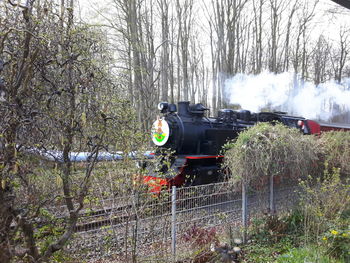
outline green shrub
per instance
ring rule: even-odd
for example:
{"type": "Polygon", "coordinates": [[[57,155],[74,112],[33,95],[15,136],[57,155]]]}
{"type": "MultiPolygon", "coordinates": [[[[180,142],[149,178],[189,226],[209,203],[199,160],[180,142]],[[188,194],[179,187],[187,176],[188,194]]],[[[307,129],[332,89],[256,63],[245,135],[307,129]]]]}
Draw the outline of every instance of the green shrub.
{"type": "Polygon", "coordinates": [[[325,233],[325,234],[322,239],[327,249],[327,254],[334,258],[343,259],[347,262],[350,262],[350,227],[349,225],[348,229],[333,229],[325,233]]]}
{"type": "Polygon", "coordinates": [[[192,246],[196,247],[200,247],[207,246],[213,244],[218,244],[218,239],[217,232],[216,228],[209,228],[209,229],[197,226],[198,225],[194,225],[190,227],[189,227],[187,231],[184,234],[182,238],[185,242],[187,242],[192,246]]]}
{"type": "Polygon", "coordinates": [[[323,133],[320,139],[320,145],[321,145],[325,160],[328,164],[329,168],[340,168],[342,174],[350,174],[350,132],[338,131],[329,132],[323,133]]]}
{"type": "Polygon", "coordinates": [[[219,255],[216,252],[211,250],[210,246],[213,245],[218,246],[219,242],[217,230],[216,228],[205,228],[195,225],[191,225],[183,235],[182,239],[186,244],[187,246],[191,248],[191,253],[190,258],[188,262],[215,262],[215,258],[219,255]]]}
{"type": "Polygon", "coordinates": [[[310,247],[294,248],[284,254],[279,256],[275,262],[278,263],[295,263],[310,262],[325,263],[345,263],[344,261],[336,260],[333,259],[325,255],[325,251],[317,247],[312,246],[310,247]]]}
{"type": "Polygon", "coordinates": [[[288,212],[285,217],[284,220],[286,222],[287,226],[287,233],[296,237],[298,237],[302,235],[303,233],[303,228],[302,228],[304,221],[304,215],[301,209],[299,208],[295,208],[291,210],[293,211],[288,212]]]}
{"type": "Polygon", "coordinates": [[[303,233],[303,226],[304,220],[302,212],[298,209],[295,209],[281,215],[267,214],[253,219],[248,231],[250,238],[256,242],[262,243],[273,244],[280,241],[284,242],[287,241],[295,242],[303,233]]]}
{"type": "Polygon", "coordinates": [[[339,169],[334,169],[332,173],[325,172],[323,178],[317,178],[316,180],[310,177],[310,179],[300,183],[302,189],[300,193],[300,206],[302,209],[304,217],[304,229],[306,241],[315,241],[320,240],[320,236],[325,232],[332,228],[343,228],[348,226],[350,222],[348,215],[350,204],[350,185],[348,181],[341,180],[339,172],[339,169]]]}
{"type": "Polygon", "coordinates": [[[279,242],[272,243],[260,241],[252,241],[242,247],[242,252],[243,250],[242,257],[242,263],[270,263],[275,262],[276,258],[280,255],[289,251],[293,246],[293,244],[290,239],[286,238],[279,240],[279,242]]]}
{"type": "Polygon", "coordinates": [[[276,249],[269,245],[259,244],[261,243],[257,244],[253,244],[247,245],[243,247],[243,258],[242,262],[247,263],[267,263],[274,262],[274,261],[276,257],[276,249]]]}
{"type": "Polygon", "coordinates": [[[316,140],[313,136],[303,136],[297,129],[289,128],[281,124],[277,123],[273,125],[266,123],[260,123],[240,133],[236,141],[226,144],[225,163],[226,167],[228,167],[232,174],[232,180],[236,182],[242,180],[247,183],[255,179],[259,179],[263,176],[272,176],[279,175],[283,177],[298,177],[307,175],[315,170],[315,166],[319,153],[316,140]]]}

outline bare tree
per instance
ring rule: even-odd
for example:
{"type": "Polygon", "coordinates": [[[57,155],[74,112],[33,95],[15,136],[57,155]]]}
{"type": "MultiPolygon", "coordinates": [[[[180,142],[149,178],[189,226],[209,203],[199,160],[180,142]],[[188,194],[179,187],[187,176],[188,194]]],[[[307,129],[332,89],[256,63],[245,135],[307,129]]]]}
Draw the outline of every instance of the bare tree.
{"type": "Polygon", "coordinates": [[[311,4],[308,2],[304,1],[303,6],[299,9],[298,16],[298,27],[293,58],[293,65],[295,73],[301,72],[302,79],[305,79],[307,66],[307,46],[309,34],[308,28],[309,24],[312,20],[315,14],[315,9],[318,3],[318,0],[311,4]],[[303,48],[300,50],[300,46],[303,48]]]}
{"type": "Polygon", "coordinates": [[[161,66],[161,100],[163,101],[167,101],[168,99],[169,76],[169,44],[170,40],[169,37],[169,4],[167,0],[157,0],[160,12],[162,29],[161,27],[162,37],[162,41],[161,46],[162,44],[161,66]]]}
{"type": "Polygon", "coordinates": [[[279,65],[278,54],[278,49],[280,45],[281,27],[282,15],[284,12],[286,8],[289,1],[284,1],[270,0],[270,7],[271,13],[270,17],[271,29],[271,38],[269,42],[269,71],[276,73],[278,73],[280,69],[279,65]]]}
{"type": "Polygon", "coordinates": [[[254,23],[254,33],[255,44],[253,47],[253,51],[254,55],[252,56],[253,58],[253,65],[254,70],[252,71],[256,74],[259,74],[262,70],[263,44],[262,36],[263,32],[263,24],[262,20],[263,14],[263,10],[264,0],[255,0],[253,1],[254,23]]]}
{"type": "MultiPolygon", "coordinates": [[[[89,188],[89,184],[99,151],[105,144],[106,128],[109,122],[108,117],[102,111],[102,104],[98,97],[103,93],[100,85],[107,87],[112,86],[108,73],[103,70],[106,61],[93,62],[99,54],[103,57],[103,49],[96,40],[101,39],[101,35],[87,27],[77,25],[74,20],[74,1],[61,1],[59,5],[52,2],[36,2],[32,0],[23,5],[11,1],[0,4],[0,10],[6,12],[7,20],[0,25],[5,34],[0,36],[0,55],[4,60],[0,69],[4,82],[5,97],[1,104],[1,145],[5,145],[0,150],[0,201],[0,233],[0,261],[6,263],[15,257],[32,262],[46,262],[56,251],[61,250],[72,235],[89,188]],[[59,235],[47,237],[45,247],[41,247],[44,238],[39,235],[41,226],[47,227],[44,210],[58,199],[62,199],[67,207],[67,221],[59,226],[62,230],[59,235]],[[56,172],[62,183],[62,189],[49,184],[49,190],[39,186],[40,170],[33,160],[27,156],[32,153],[42,153],[51,154],[58,168],[56,172]],[[72,151],[89,150],[90,154],[80,181],[72,177],[73,166],[71,161],[72,151]],[[22,238],[14,241],[15,236],[22,238]],[[60,154],[52,153],[56,149],[60,154]]],[[[50,224],[58,224],[52,215],[50,224]]]]}
{"type": "Polygon", "coordinates": [[[334,73],[334,78],[339,84],[342,80],[343,72],[347,59],[350,50],[349,48],[350,30],[348,29],[341,28],[339,31],[339,46],[334,52],[331,57],[332,66],[334,73]]]}
{"type": "MultiPolygon", "coordinates": [[[[1,102],[1,113],[2,117],[1,126],[2,141],[0,177],[1,184],[0,189],[0,257],[0,262],[9,262],[14,255],[11,244],[13,241],[14,231],[11,230],[11,225],[19,213],[16,211],[14,189],[13,183],[18,175],[19,171],[18,162],[18,130],[25,125],[23,121],[27,114],[24,110],[23,101],[29,90],[30,81],[33,76],[34,71],[33,64],[38,57],[38,49],[32,46],[34,27],[32,19],[33,5],[35,1],[30,1],[23,5],[10,2],[1,4],[1,10],[6,16],[7,20],[1,25],[3,34],[0,39],[1,47],[0,45],[1,58],[5,60],[1,62],[1,68],[0,72],[4,77],[4,101],[1,102]],[[15,49],[8,47],[8,42],[16,43],[22,49],[15,49]],[[16,30],[23,32],[22,36],[12,34],[16,30]],[[17,26],[11,23],[19,19],[22,23],[17,26]]],[[[29,248],[33,256],[37,256],[38,252],[33,246],[29,240],[28,242],[29,248]]],[[[23,222],[22,226],[27,229],[23,222]]]]}
{"type": "MultiPolygon", "coordinates": [[[[121,77],[128,79],[127,83],[130,94],[133,99],[131,100],[137,110],[139,120],[145,130],[149,127],[154,111],[156,103],[159,99],[160,93],[158,81],[160,76],[160,72],[164,72],[162,80],[168,82],[168,77],[164,75],[166,70],[157,70],[156,52],[159,48],[163,48],[163,44],[168,47],[168,40],[159,46],[155,46],[154,15],[153,0],[145,1],[134,0],[130,1],[122,0],[113,0],[116,9],[114,18],[104,18],[108,21],[108,26],[115,30],[117,37],[115,41],[122,39],[124,43],[127,43],[127,50],[122,50],[122,52],[118,52],[122,61],[121,68],[125,67],[129,70],[127,74],[121,77]],[[115,24],[115,18],[119,21],[115,24]]],[[[165,56],[168,61],[169,51],[162,51],[165,56]]],[[[167,95],[168,89],[166,84],[166,90],[163,90],[163,96],[167,95]]],[[[163,61],[163,66],[168,68],[167,63],[163,61]]]]}
{"type": "Polygon", "coordinates": [[[318,40],[314,49],[313,55],[313,59],[312,60],[314,64],[314,81],[315,85],[317,85],[325,81],[327,76],[327,64],[329,56],[329,49],[330,49],[328,44],[324,37],[324,36],[321,35],[318,40]]]}
{"type": "Polygon", "coordinates": [[[290,9],[289,12],[287,23],[286,30],[284,53],[284,58],[282,71],[287,71],[289,70],[290,62],[291,50],[290,52],[291,46],[291,32],[293,29],[292,25],[294,16],[298,8],[299,2],[299,0],[295,0],[290,9]]]}
{"type": "Polygon", "coordinates": [[[178,25],[178,49],[180,50],[181,62],[178,66],[182,65],[181,66],[181,71],[179,70],[178,72],[182,72],[182,88],[183,98],[185,101],[189,100],[189,71],[188,67],[189,59],[189,45],[193,20],[192,14],[193,6],[193,0],[186,0],[182,3],[178,0],[177,0],[176,5],[178,25]]]}

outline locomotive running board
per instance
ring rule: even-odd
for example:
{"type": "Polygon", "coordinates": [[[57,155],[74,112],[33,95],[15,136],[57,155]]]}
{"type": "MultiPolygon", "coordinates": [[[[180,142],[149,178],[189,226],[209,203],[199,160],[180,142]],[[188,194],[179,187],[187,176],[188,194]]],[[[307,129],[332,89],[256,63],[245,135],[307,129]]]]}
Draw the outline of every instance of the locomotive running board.
{"type": "Polygon", "coordinates": [[[200,159],[212,159],[217,158],[215,159],[222,158],[225,156],[221,155],[189,155],[184,157],[187,159],[197,160],[200,159]]]}

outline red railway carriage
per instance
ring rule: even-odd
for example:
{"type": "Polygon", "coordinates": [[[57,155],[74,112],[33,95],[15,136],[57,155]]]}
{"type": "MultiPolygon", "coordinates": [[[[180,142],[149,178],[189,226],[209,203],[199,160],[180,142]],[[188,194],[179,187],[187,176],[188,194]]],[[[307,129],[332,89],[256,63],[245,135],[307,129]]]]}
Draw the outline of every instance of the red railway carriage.
{"type": "Polygon", "coordinates": [[[346,124],[332,123],[333,124],[327,123],[323,123],[321,122],[319,123],[320,127],[320,132],[335,131],[350,131],[350,124],[346,124]]]}

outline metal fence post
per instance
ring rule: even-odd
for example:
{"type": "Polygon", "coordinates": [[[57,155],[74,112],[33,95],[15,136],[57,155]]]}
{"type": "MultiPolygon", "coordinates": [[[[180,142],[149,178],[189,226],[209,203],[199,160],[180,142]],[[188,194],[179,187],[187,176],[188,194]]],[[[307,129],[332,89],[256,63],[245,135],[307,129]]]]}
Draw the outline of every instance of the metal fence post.
{"type": "Polygon", "coordinates": [[[243,241],[243,243],[245,243],[247,238],[247,234],[246,232],[248,220],[248,205],[247,190],[247,186],[245,182],[242,182],[242,219],[243,233],[242,237],[243,241]]]}
{"type": "Polygon", "coordinates": [[[270,214],[275,214],[275,210],[274,195],[274,176],[272,175],[270,175],[269,182],[269,206],[270,214]]]}
{"type": "Polygon", "coordinates": [[[171,247],[173,259],[174,263],[176,260],[176,186],[172,186],[172,196],[171,200],[172,204],[172,218],[171,225],[172,223],[171,234],[171,247]]]}

